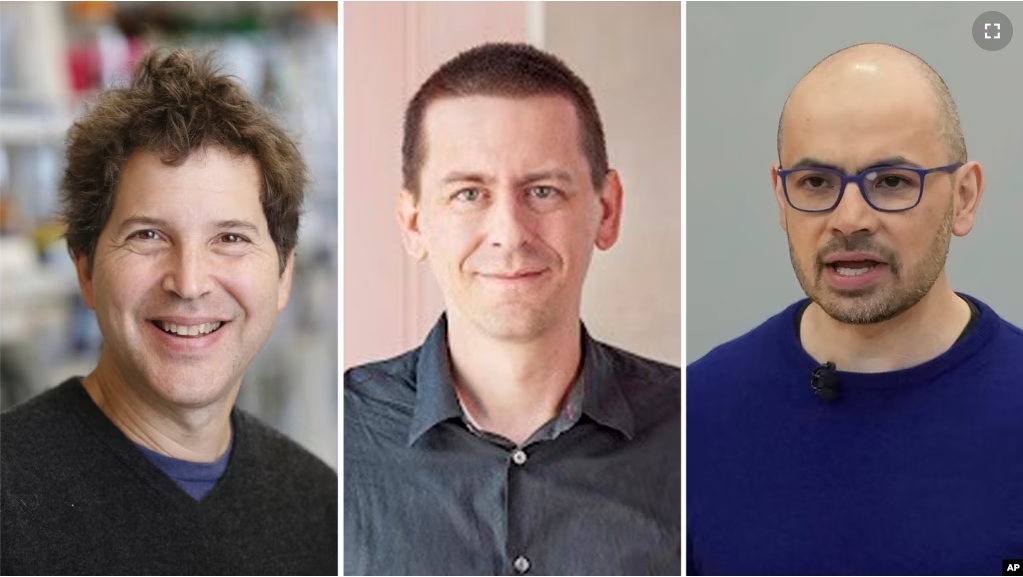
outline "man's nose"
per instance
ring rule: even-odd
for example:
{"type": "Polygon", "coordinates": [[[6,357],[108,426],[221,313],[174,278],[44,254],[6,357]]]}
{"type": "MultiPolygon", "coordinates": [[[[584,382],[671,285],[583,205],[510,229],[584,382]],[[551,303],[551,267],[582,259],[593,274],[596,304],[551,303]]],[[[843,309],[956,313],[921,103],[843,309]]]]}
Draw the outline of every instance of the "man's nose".
{"type": "Polygon", "coordinates": [[[164,290],[175,294],[181,298],[187,300],[198,299],[211,291],[212,285],[211,269],[207,252],[204,248],[190,245],[182,245],[172,252],[168,260],[162,283],[164,290]]]}
{"type": "Polygon", "coordinates": [[[509,191],[504,194],[500,194],[491,206],[487,219],[488,240],[494,246],[499,246],[507,248],[514,248],[526,243],[530,237],[535,215],[528,207],[524,198],[516,192],[509,191]]]}
{"type": "Polygon", "coordinates": [[[851,235],[860,231],[872,232],[876,230],[879,220],[879,213],[866,201],[857,182],[849,182],[844,185],[845,189],[840,201],[831,214],[831,223],[834,230],[845,235],[851,235]]]}

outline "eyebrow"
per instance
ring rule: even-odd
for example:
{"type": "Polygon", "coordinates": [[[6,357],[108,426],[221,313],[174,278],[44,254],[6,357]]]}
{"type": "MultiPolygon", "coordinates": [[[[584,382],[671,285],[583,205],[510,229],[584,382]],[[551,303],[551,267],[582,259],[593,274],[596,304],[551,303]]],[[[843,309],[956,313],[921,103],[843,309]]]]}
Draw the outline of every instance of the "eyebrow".
{"type": "MultiPolygon", "coordinates": [[[[886,157],[872,162],[862,167],[855,170],[854,173],[859,173],[872,168],[895,166],[906,166],[918,168],[922,168],[921,165],[910,160],[903,156],[896,156],[886,157]]],[[[804,157],[790,166],[789,169],[806,168],[826,168],[842,172],[844,172],[842,168],[835,164],[826,162],[822,160],[812,157],[804,157]]]]}
{"type": "Polygon", "coordinates": [[[148,227],[166,228],[168,223],[164,220],[146,216],[130,216],[121,222],[118,228],[118,232],[121,233],[130,228],[139,227],[143,226],[148,227]]]}
{"type": "Polygon", "coordinates": [[[522,179],[521,184],[529,184],[541,181],[556,181],[568,184],[572,183],[573,181],[571,174],[566,171],[554,169],[556,170],[541,171],[528,174],[522,179]]]}
{"type": "MultiPolygon", "coordinates": [[[[137,227],[169,228],[169,222],[162,219],[140,215],[131,216],[122,221],[118,228],[118,232],[122,233],[127,229],[137,227]]],[[[217,229],[224,230],[244,230],[254,234],[259,234],[259,228],[254,224],[248,221],[239,219],[230,219],[216,222],[215,225],[217,229]]]]}
{"type": "MultiPolygon", "coordinates": [[[[569,172],[562,170],[555,169],[533,172],[525,175],[517,181],[517,185],[526,185],[541,181],[557,181],[569,184],[573,182],[573,178],[569,172]]],[[[483,184],[487,184],[493,182],[494,178],[479,172],[463,171],[454,171],[447,174],[441,181],[442,184],[449,184],[459,182],[467,182],[483,184]]]]}
{"type": "Polygon", "coordinates": [[[230,220],[218,221],[215,226],[219,229],[229,229],[236,230],[240,229],[245,230],[253,234],[259,234],[259,228],[254,224],[248,221],[237,219],[232,219],[230,220]]]}

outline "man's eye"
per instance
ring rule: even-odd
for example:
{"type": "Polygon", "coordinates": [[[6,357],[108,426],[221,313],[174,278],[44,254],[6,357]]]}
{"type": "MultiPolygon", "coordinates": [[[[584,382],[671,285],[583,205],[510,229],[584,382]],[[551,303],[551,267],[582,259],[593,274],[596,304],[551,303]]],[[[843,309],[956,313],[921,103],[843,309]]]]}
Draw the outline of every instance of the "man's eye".
{"type": "Polygon", "coordinates": [[[455,194],[455,198],[459,200],[466,201],[470,202],[478,200],[481,195],[480,189],[464,189],[455,194]]]}
{"type": "Polygon", "coordinates": [[[156,231],[147,229],[135,232],[128,238],[135,240],[156,240],[160,237],[156,231]]]}
{"type": "Polygon", "coordinates": [[[878,179],[877,182],[879,185],[883,185],[890,188],[897,188],[905,184],[908,184],[908,179],[899,176],[891,175],[886,175],[878,179]]]}
{"type": "Polygon", "coordinates": [[[225,233],[221,238],[223,242],[231,244],[247,242],[246,238],[240,235],[232,233],[225,233]]]}
{"type": "Polygon", "coordinates": [[[800,184],[806,188],[817,189],[828,187],[831,185],[830,179],[822,176],[813,175],[804,178],[800,184]]]}
{"type": "Polygon", "coordinates": [[[536,186],[529,189],[530,194],[536,198],[541,199],[546,199],[556,195],[558,191],[554,188],[549,186],[536,186]]]}

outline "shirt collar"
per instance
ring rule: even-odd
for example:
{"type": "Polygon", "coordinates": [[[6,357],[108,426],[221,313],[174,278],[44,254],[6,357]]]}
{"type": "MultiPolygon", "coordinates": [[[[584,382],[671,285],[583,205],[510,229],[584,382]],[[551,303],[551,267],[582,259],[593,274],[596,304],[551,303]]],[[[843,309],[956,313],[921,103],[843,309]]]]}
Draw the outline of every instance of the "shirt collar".
{"type": "Polygon", "coordinates": [[[581,331],[584,351],[582,374],[581,380],[585,387],[583,402],[583,413],[602,425],[618,430],[631,441],[635,432],[635,422],[634,415],[621,387],[622,377],[616,369],[616,364],[609,347],[592,339],[583,324],[581,331]]]}
{"type": "MultiPolygon", "coordinates": [[[[416,368],[416,401],[407,440],[409,447],[428,430],[438,423],[463,416],[455,391],[447,344],[447,325],[446,314],[442,314],[420,348],[416,368]]],[[[582,397],[582,412],[600,424],[617,430],[630,440],[634,437],[634,416],[624,396],[617,378],[614,363],[606,346],[592,339],[584,324],[581,328],[581,337],[583,349],[583,368],[568,396],[570,404],[575,398],[582,397]]]]}
{"type": "Polygon", "coordinates": [[[420,349],[416,367],[416,400],[408,438],[409,447],[424,433],[438,423],[462,415],[454,386],[447,345],[447,327],[446,314],[442,314],[440,318],[428,335],[420,349]]]}

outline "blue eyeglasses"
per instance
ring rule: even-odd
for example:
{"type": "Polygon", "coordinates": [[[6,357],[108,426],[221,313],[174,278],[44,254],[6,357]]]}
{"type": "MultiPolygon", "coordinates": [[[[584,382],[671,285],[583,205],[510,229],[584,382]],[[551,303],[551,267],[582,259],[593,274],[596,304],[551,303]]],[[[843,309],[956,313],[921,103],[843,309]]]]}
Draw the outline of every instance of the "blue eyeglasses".
{"type": "Polygon", "coordinates": [[[964,164],[955,163],[948,165],[929,169],[901,166],[879,166],[868,168],[856,175],[848,175],[838,170],[825,167],[802,167],[788,170],[778,169],[778,175],[782,182],[787,202],[795,209],[805,212],[818,213],[831,211],[838,206],[849,183],[856,183],[866,202],[876,210],[890,213],[907,211],[918,205],[922,197],[925,179],[928,174],[935,172],[952,173],[964,164]]]}

